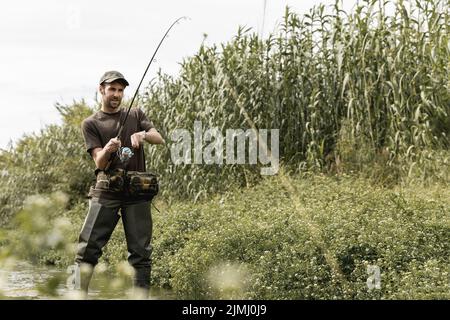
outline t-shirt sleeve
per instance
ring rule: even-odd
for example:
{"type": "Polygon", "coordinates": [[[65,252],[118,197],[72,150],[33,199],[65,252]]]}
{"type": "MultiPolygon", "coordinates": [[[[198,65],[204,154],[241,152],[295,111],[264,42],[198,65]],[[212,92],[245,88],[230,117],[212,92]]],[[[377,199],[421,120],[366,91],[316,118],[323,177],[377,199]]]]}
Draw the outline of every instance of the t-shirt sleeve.
{"type": "Polygon", "coordinates": [[[139,108],[137,110],[140,129],[141,130],[149,131],[151,128],[155,128],[152,122],[153,121],[150,121],[143,111],[139,108]]]}
{"type": "Polygon", "coordinates": [[[87,152],[92,155],[91,152],[94,148],[100,147],[101,148],[102,146],[100,138],[98,135],[97,131],[93,125],[94,124],[90,121],[86,121],[86,120],[82,122],[82,131],[84,139],[87,152]]]}

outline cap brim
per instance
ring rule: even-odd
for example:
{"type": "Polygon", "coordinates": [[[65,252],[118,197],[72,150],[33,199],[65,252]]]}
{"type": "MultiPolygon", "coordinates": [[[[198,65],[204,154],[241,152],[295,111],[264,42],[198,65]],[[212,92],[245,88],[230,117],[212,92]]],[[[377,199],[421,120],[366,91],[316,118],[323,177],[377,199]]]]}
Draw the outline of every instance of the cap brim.
{"type": "Polygon", "coordinates": [[[119,81],[123,82],[126,86],[129,86],[129,84],[127,80],[121,77],[117,77],[115,78],[111,78],[103,81],[102,83],[108,83],[108,84],[113,82],[115,81],[119,81]]]}

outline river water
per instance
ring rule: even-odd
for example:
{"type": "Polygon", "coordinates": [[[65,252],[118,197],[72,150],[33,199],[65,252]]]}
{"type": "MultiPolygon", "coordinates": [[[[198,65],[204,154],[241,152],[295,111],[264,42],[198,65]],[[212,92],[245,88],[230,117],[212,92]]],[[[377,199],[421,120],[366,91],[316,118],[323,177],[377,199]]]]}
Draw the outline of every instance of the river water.
{"type": "MultiPolygon", "coordinates": [[[[65,280],[70,276],[66,270],[62,270],[50,267],[39,267],[31,265],[27,263],[18,263],[13,270],[0,270],[0,299],[71,299],[73,292],[66,285],[65,281],[61,281],[56,290],[57,294],[56,296],[45,295],[38,290],[38,286],[43,286],[54,277],[60,277],[65,280]]],[[[96,277],[95,272],[91,282],[88,298],[90,300],[128,299],[127,291],[132,287],[125,288],[116,291],[106,290],[108,279],[104,277],[96,277]]],[[[162,300],[175,299],[174,295],[170,291],[151,288],[150,292],[149,299],[158,299],[162,300]]]]}

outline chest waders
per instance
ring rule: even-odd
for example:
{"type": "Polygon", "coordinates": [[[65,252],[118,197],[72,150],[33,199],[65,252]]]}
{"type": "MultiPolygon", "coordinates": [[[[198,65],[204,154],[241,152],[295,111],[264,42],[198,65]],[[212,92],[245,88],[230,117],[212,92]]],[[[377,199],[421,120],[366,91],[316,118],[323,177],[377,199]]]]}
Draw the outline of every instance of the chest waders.
{"type": "MultiPolygon", "coordinates": [[[[133,266],[134,272],[133,280],[134,288],[138,290],[138,298],[146,298],[150,287],[151,257],[152,220],[150,210],[151,199],[158,193],[158,182],[155,174],[133,171],[125,172],[120,169],[109,170],[115,155],[114,153],[108,161],[105,170],[96,170],[97,180],[96,187],[103,187],[122,195],[116,199],[97,197],[92,197],[89,202],[89,210],[79,235],[77,251],[71,285],[82,292],[83,296],[87,296],[89,284],[95,267],[102,254],[102,250],[109,240],[120,218],[122,218],[128,253],[128,262],[133,266]]],[[[150,66],[160,46],[173,26],[186,17],[181,17],[174,22],[166,32],[157,47],[143,75],[130,104],[124,120],[120,124],[117,137],[120,141],[124,126],[139,89],[150,66]]],[[[125,147],[118,150],[117,156],[124,162],[132,156],[132,150],[125,147]]]]}

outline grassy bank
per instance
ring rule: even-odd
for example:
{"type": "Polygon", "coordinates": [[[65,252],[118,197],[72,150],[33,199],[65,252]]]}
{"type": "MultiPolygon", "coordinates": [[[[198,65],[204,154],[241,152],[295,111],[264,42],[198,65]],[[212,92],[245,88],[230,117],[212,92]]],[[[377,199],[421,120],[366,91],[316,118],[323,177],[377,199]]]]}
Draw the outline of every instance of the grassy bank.
{"type": "MultiPolygon", "coordinates": [[[[369,180],[350,176],[327,177],[320,175],[289,177],[282,174],[276,177],[266,178],[258,187],[232,190],[197,204],[178,202],[169,205],[161,201],[155,202],[160,211],[153,210],[154,228],[152,285],[171,290],[180,298],[200,299],[219,298],[274,299],[449,299],[450,227],[450,189],[444,186],[389,188],[374,186],[369,180]],[[369,290],[367,284],[369,265],[379,267],[381,275],[381,288],[369,290]]],[[[126,259],[126,249],[122,227],[119,226],[114,233],[101,261],[112,269],[126,259]]],[[[65,249],[50,249],[41,246],[38,255],[41,262],[54,263],[63,268],[72,263],[73,253],[65,249]]],[[[68,243],[74,243],[86,212],[86,206],[81,204],[70,211],[62,214],[70,222],[68,243]]],[[[33,217],[41,210],[34,206],[33,217]]],[[[47,206],[49,202],[41,201],[41,206],[47,206]]]]}
{"type": "Polygon", "coordinates": [[[164,210],[162,214],[155,214],[155,254],[154,283],[160,285],[169,285],[182,296],[193,298],[229,297],[262,299],[379,298],[388,299],[449,298],[450,228],[450,192],[449,187],[388,189],[373,186],[365,180],[345,176],[337,178],[320,176],[288,178],[282,176],[267,179],[254,189],[238,190],[218,196],[197,206],[180,204],[164,210]],[[367,265],[377,265],[381,271],[381,289],[369,291],[367,287],[367,265]]]}

